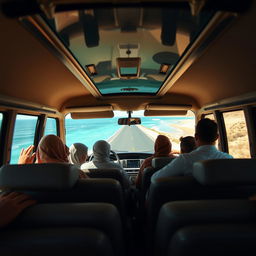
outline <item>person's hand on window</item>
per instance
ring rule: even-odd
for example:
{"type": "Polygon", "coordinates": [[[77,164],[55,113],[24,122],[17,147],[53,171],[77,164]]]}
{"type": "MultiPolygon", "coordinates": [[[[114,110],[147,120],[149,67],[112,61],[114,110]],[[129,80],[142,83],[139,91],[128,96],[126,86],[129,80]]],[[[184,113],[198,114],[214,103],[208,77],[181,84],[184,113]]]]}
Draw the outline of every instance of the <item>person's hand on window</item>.
{"type": "Polygon", "coordinates": [[[34,147],[33,145],[32,145],[25,149],[23,147],[22,149],[19,157],[18,164],[29,164],[34,162],[35,156],[37,154],[33,153],[34,147]]]}
{"type": "Polygon", "coordinates": [[[11,193],[4,195],[0,195],[0,228],[5,226],[9,224],[11,222],[26,208],[36,203],[36,201],[31,199],[30,196],[20,193],[15,192],[11,192],[11,193]]]}

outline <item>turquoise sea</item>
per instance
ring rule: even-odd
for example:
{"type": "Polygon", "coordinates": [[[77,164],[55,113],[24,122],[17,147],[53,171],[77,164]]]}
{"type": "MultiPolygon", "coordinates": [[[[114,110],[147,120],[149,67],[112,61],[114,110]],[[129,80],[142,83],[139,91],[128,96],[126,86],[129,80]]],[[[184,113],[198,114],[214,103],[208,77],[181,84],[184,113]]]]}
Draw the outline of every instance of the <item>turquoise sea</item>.
{"type": "MultiPolygon", "coordinates": [[[[66,119],[66,143],[68,147],[73,143],[80,142],[86,144],[90,150],[95,142],[98,140],[106,140],[122,127],[117,124],[118,118],[119,117],[115,117],[111,119],[81,119],[77,120],[71,119],[66,119]]],[[[11,163],[17,163],[20,152],[22,148],[25,148],[32,144],[33,144],[36,125],[36,119],[21,119],[16,121],[14,136],[12,147],[11,159],[11,163]]],[[[165,132],[174,133],[178,131],[169,125],[171,123],[177,123],[183,120],[190,119],[195,119],[192,117],[141,117],[142,125],[146,127],[165,132]]],[[[55,124],[50,122],[51,123],[47,124],[45,134],[55,134],[56,132],[55,124]]]]}

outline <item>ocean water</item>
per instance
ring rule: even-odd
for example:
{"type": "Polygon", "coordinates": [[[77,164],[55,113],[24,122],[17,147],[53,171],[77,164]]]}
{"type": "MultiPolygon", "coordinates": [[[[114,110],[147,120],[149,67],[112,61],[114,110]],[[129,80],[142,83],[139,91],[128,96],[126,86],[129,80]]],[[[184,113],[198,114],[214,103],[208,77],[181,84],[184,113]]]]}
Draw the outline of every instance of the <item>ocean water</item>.
{"type": "MultiPolygon", "coordinates": [[[[65,123],[66,129],[66,141],[67,147],[74,143],[78,142],[86,144],[90,150],[95,142],[98,140],[106,140],[109,138],[123,126],[117,125],[118,117],[115,117],[111,119],[80,119],[76,120],[72,119],[66,119],[65,123]]],[[[33,144],[34,140],[34,135],[36,127],[36,123],[37,119],[35,118],[33,119],[24,119],[16,120],[14,135],[12,146],[11,157],[11,163],[17,163],[21,149],[33,144]]],[[[192,117],[141,117],[142,123],[143,126],[160,131],[171,133],[176,133],[180,131],[170,126],[171,123],[176,124],[184,120],[191,119],[195,119],[192,117]]],[[[56,134],[56,129],[52,122],[51,124],[46,126],[45,134],[56,134]]]]}

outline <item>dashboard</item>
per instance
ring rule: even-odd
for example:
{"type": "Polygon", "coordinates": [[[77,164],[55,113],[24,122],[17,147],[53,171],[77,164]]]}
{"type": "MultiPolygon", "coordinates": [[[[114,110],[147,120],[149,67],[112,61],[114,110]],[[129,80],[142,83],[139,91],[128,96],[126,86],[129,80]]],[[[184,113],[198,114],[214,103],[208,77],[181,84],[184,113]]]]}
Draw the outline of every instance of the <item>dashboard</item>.
{"type": "Polygon", "coordinates": [[[137,174],[143,161],[147,158],[153,155],[149,153],[140,153],[142,152],[135,153],[137,152],[130,153],[124,152],[126,153],[117,153],[118,156],[120,160],[120,162],[123,168],[127,173],[131,175],[133,174],[137,174]]]}
{"type": "MultiPolygon", "coordinates": [[[[125,152],[113,152],[113,150],[110,154],[110,159],[115,162],[117,163],[118,162],[117,158],[118,156],[121,165],[128,175],[132,185],[136,184],[135,183],[135,180],[136,178],[141,165],[144,160],[149,157],[152,156],[153,153],[132,152],[133,153],[125,152]]],[[[90,158],[91,161],[93,159],[93,155],[91,155],[90,158]]]]}

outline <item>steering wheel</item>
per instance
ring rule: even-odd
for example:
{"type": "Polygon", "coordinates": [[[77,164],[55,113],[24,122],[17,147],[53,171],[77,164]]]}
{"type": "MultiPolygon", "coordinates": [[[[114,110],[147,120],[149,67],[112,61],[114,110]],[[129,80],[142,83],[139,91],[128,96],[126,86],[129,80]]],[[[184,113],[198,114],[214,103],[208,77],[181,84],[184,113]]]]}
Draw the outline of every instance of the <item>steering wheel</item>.
{"type": "MultiPolygon", "coordinates": [[[[111,150],[110,149],[110,153],[113,155],[110,155],[110,159],[112,160],[116,160],[120,166],[122,166],[120,160],[120,159],[118,155],[115,151],[111,150]]],[[[90,156],[88,162],[89,160],[89,162],[93,160],[94,155],[93,152],[90,156]]]]}

